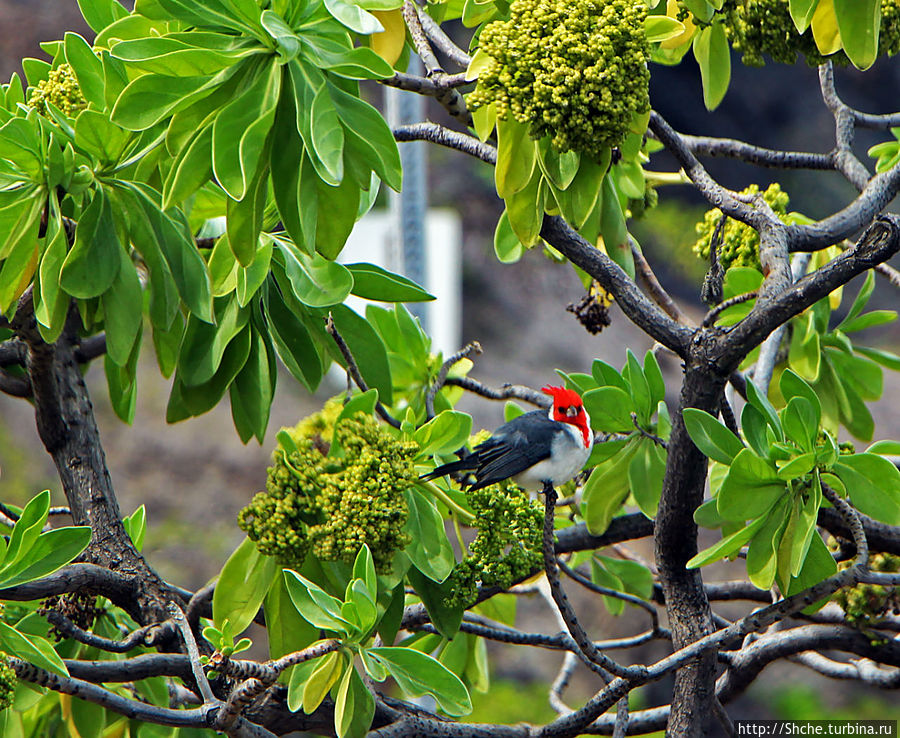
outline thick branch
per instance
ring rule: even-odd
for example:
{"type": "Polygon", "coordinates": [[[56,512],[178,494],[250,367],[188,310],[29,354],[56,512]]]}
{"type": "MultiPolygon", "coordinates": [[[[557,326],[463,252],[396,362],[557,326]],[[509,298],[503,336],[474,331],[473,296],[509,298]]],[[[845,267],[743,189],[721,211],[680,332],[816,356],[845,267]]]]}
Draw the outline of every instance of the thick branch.
{"type": "Polygon", "coordinates": [[[544,216],[541,236],[573,263],[585,271],[613,296],[619,306],[632,322],[657,341],[683,357],[693,332],[671,318],[655,303],[646,297],[624,271],[603,252],[595,248],[558,216],[544,216]]]}
{"type": "MultiPolygon", "coordinates": [[[[737,360],[751,350],[777,327],[863,272],[890,258],[900,249],[900,217],[893,215],[882,215],[876,220],[863,235],[854,247],[846,251],[827,264],[776,295],[772,295],[765,307],[757,304],[748,316],[732,329],[725,340],[731,347],[740,347],[740,354],[732,360],[737,360]]],[[[735,353],[729,351],[729,358],[735,353]]]]}

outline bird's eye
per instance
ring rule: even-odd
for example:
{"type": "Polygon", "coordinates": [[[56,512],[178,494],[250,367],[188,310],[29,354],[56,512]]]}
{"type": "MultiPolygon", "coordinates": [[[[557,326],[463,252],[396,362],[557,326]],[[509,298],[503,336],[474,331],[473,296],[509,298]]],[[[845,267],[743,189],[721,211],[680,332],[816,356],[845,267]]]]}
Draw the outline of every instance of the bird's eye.
{"type": "Polygon", "coordinates": [[[579,416],[580,408],[576,406],[570,406],[563,409],[564,414],[568,417],[574,417],[572,418],[579,416]]]}

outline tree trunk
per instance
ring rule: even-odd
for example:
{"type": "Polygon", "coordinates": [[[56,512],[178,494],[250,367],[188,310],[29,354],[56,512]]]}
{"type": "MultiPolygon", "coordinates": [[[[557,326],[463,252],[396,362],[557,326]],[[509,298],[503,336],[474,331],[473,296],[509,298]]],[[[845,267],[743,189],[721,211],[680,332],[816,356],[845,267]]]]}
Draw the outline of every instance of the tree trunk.
{"type": "MultiPolygon", "coordinates": [[[[691,361],[686,368],[678,411],[674,414],[662,493],[655,526],[655,554],[675,649],[681,648],[713,632],[712,614],[699,571],[685,569],[686,562],[697,553],[697,528],[692,513],[703,500],[708,460],[692,442],[683,423],[682,408],[697,407],[716,415],[725,380],[711,372],[707,362],[691,361]]],[[[667,736],[701,736],[706,734],[713,706],[716,651],[709,651],[677,672],[671,712],[667,730],[667,736]]]]}

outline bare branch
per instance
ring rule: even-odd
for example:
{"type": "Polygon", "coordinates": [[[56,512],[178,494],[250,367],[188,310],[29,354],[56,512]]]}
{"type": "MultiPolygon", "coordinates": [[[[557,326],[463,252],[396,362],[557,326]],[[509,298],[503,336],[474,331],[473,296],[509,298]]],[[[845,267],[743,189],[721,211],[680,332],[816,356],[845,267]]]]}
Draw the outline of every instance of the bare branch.
{"type": "Polygon", "coordinates": [[[678,133],[688,150],[696,157],[725,157],[739,160],[745,163],[767,168],[790,169],[833,170],[834,166],[831,154],[786,151],[769,149],[733,139],[695,136],[678,133]]]}
{"type": "Polygon", "coordinates": [[[658,305],[675,321],[687,324],[687,320],[671,297],[660,284],[655,274],[634,239],[629,238],[636,274],[651,298],[658,305]]]}
{"type": "Polygon", "coordinates": [[[711,327],[715,322],[723,311],[734,306],[758,298],[758,292],[754,291],[746,293],[740,294],[726,300],[718,304],[709,310],[701,323],[702,327],[707,328],[711,327]]]}
{"type": "Polygon", "coordinates": [[[472,136],[452,130],[438,124],[426,122],[394,127],[392,131],[395,139],[399,142],[419,140],[423,140],[460,151],[492,165],[496,163],[497,152],[495,148],[472,136]]]}
{"type": "Polygon", "coordinates": [[[481,354],[483,350],[479,342],[475,341],[468,344],[462,349],[449,357],[442,365],[435,380],[429,388],[425,396],[426,416],[429,420],[434,417],[434,401],[437,394],[446,382],[449,371],[455,364],[473,354],[481,354]]]}
{"type": "Polygon", "coordinates": [[[423,8],[416,6],[419,21],[425,34],[434,45],[450,59],[463,68],[467,68],[471,62],[472,57],[454,43],[435,20],[423,8]]]}
{"type": "Polygon", "coordinates": [[[95,648],[112,653],[125,653],[138,646],[152,646],[164,639],[167,634],[168,629],[165,624],[156,624],[142,627],[128,634],[124,639],[118,640],[107,639],[81,628],[60,612],[51,609],[45,616],[48,622],[62,635],[95,648]]]}
{"type": "Polygon", "coordinates": [[[545,498],[545,512],[543,534],[543,551],[545,571],[553,599],[571,636],[579,647],[579,651],[587,660],[588,666],[595,665],[594,671],[602,675],[604,671],[620,676],[639,677],[645,672],[645,667],[623,667],[600,652],[579,624],[577,617],[561,586],[553,543],[554,533],[555,504],[557,495],[551,483],[545,483],[543,491],[545,498]]]}
{"type": "Polygon", "coordinates": [[[865,188],[870,178],[870,173],[852,151],[852,145],[855,134],[856,117],[853,110],[838,98],[834,85],[832,61],[827,61],[819,67],[820,86],[823,100],[835,118],[836,149],[833,153],[834,166],[859,192],[865,188]]]}
{"type": "Polygon", "coordinates": [[[469,377],[447,377],[445,384],[453,386],[457,386],[486,398],[495,400],[518,399],[540,407],[548,407],[552,404],[552,400],[542,393],[524,386],[507,384],[498,389],[490,388],[469,377]]]}

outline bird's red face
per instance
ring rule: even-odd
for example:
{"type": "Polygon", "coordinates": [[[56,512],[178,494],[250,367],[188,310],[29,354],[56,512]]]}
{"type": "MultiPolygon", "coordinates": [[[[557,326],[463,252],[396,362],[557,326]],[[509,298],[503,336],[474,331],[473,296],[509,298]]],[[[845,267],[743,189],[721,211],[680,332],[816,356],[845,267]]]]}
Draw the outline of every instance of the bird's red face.
{"type": "Polygon", "coordinates": [[[549,395],[553,398],[553,405],[551,418],[556,421],[574,425],[582,431],[585,446],[588,447],[591,431],[589,425],[589,418],[584,408],[582,400],[579,394],[573,390],[562,387],[548,385],[542,388],[542,392],[549,395]]]}

